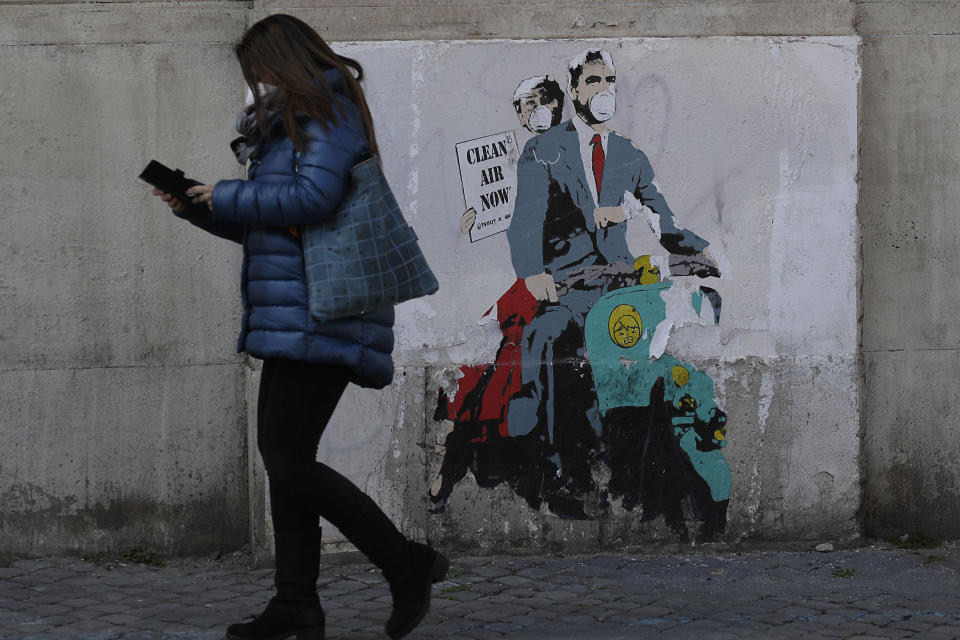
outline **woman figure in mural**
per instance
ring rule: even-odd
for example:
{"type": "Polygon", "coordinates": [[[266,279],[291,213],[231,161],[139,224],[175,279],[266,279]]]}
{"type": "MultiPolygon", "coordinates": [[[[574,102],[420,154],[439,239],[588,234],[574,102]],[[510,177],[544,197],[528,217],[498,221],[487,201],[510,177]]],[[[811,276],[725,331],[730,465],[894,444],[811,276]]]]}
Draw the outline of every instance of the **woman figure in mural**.
{"type": "MultiPolygon", "coordinates": [[[[601,49],[586,50],[569,62],[569,94],[576,116],[527,141],[518,168],[518,191],[508,238],[518,280],[513,291],[525,294],[524,304],[511,305],[515,311],[498,319],[519,335],[512,346],[505,337],[497,362],[508,347],[514,347],[509,375],[501,374],[499,365],[485,369],[486,376],[467,370],[455,397],[441,401],[438,416],[479,420],[487,429],[474,439],[479,446],[496,429],[517,442],[527,438],[540,443],[537,452],[552,468],[551,481],[540,484],[541,496],[524,497],[536,509],[543,494],[550,494],[567,517],[587,517],[580,498],[597,493],[593,472],[602,457],[610,469],[609,491],[627,510],[642,505],[645,521],[662,515],[680,535],[686,535],[681,503],[697,493],[691,488],[700,482],[687,453],[690,438],[671,429],[671,415],[678,410],[664,395],[664,376],[654,376],[644,388],[636,388],[632,407],[647,407],[645,414],[614,412],[610,419],[600,420],[589,360],[584,351],[585,320],[593,305],[607,292],[621,286],[658,284],[661,276],[720,276],[703,239],[678,224],[656,185],[648,158],[627,138],[609,129],[605,124],[616,112],[616,75],[611,54],[601,49]],[[669,255],[635,260],[626,246],[627,219],[643,219],[669,255]],[[492,384],[498,375],[511,384],[492,384]]],[[[708,538],[721,529],[711,505],[702,508],[695,503],[694,510],[704,523],[700,536],[708,538]]],[[[719,294],[705,287],[696,294],[708,301],[718,322],[719,294]]],[[[601,515],[606,509],[605,491],[599,491],[594,515],[601,515]]],[[[512,468],[524,471],[541,468],[527,460],[526,464],[514,463],[512,468]]],[[[445,500],[452,485],[446,477],[440,496],[445,500]]],[[[643,343],[649,347],[655,323],[643,343]]],[[[544,478],[534,472],[532,485],[544,478]]],[[[629,326],[623,325],[620,332],[631,335],[629,326]]],[[[452,456],[449,438],[446,458],[452,456]]],[[[517,446],[515,453],[530,453],[517,446]]],[[[472,455],[485,449],[475,446],[472,455]]]]}
{"type": "Polygon", "coordinates": [[[238,349],[263,360],[257,411],[257,442],[269,479],[271,514],[275,533],[276,593],[260,614],[248,621],[228,626],[226,638],[233,640],[323,639],[325,618],[317,591],[321,544],[320,517],[332,523],[383,572],[393,596],[393,610],[384,628],[391,639],[405,636],[420,622],[429,607],[431,586],[446,574],[448,560],[427,546],[405,538],[375,502],[343,475],[316,460],[319,440],[347,384],[380,389],[391,382],[394,308],[388,307],[361,316],[320,323],[310,317],[299,228],[319,222],[335,212],[344,195],[352,166],[378,152],[373,125],[361,85],[363,70],[356,61],[336,54],[310,26],[294,17],[275,14],[255,24],[243,36],[235,50],[250,92],[249,103],[236,120],[240,136],[231,144],[240,163],[248,166],[248,180],[226,180],[189,189],[193,202],[182,202],[158,191],[176,215],[213,234],[242,244],[244,253],[241,276],[244,311],[238,349]]]}

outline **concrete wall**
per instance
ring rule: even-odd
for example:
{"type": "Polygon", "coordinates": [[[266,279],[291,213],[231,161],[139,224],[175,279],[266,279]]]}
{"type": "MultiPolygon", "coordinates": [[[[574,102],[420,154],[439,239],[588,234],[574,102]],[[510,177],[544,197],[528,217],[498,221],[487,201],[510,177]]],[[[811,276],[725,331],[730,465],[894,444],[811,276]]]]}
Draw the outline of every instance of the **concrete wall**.
{"type": "Polygon", "coordinates": [[[686,225],[703,233],[724,260],[724,313],[719,327],[685,327],[670,339],[675,352],[710,373],[728,417],[727,459],[733,476],[728,538],[807,539],[854,537],[864,514],[869,532],[896,531],[918,521],[923,530],[956,536],[955,521],[943,515],[959,500],[948,432],[953,403],[950,329],[945,278],[953,252],[947,217],[953,161],[950,75],[960,11],[955,2],[727,1],[486,2],[409,0],[379,3],[339,0],[319,6],[295,2],[11,2],[0,0],[0,102],[9,121],[0,134],[0,190],[13,214],[0,238],[0,372],[5,448],[0,454],[0,549],[22,553],[113,549],[146,543],[173,552],[197,552],[269,540],[263,479],[248,443],[257,371],[231,347],[237,322],[238,251],[171,218],[132,177],[151,156],[169,160],[210,179],[241,175],[226,146],[243,86],[229,48],[246,26],[271,11],[298,14],[367,65],[370,97],[390,177],[442,281],[441,294],[400,308],[397,382],[384,392],[349,391],[330,428],[320,453],[372,493],[409,533],[463,545],[579,548],[671,539],[663,525],[639,525],[635,513],[613,511],[605,521],[569,521],[531,510],[503,486],[484,490],[463,479],[444,514],[429,515],[427,494],[441,458],[444,423],[432,420],[439,387],[449,387],[459,365],[488,361],[500,338],[476,321],[513,279],[502,235],[471,244],[458,230],[462,205],[453,144],[518,125],[508,101],[520,74],[559,69],[586,39],[599,39],[624,61],[617,72],[634,83],[654,73],[671,93],[671,107],[622,112],[612,123],[646,149],[671,204],[686,225]],[[863,277],[858,297],[858,244],[854,213],[857,144],[862,146],[860,205],[863,277]],[[918,198],[937,215],[911,216],[918,198]],[[862,315],[863,379],[857,322],[862,315]]]}
{"type": "Polygon", "coordinates": [[[3,70],[0,184],[8,213],[0,241],[0,406],[4,446],[0,466],[0,547],[10,552],[101,551],[141,545],[185,553],[240,547],[247,540],[246,425],[244,360],[232,352],[236,321],[238,249],[189,231],[154,202],[135,176],[151,156],[183,162],[201,174],[240,175],[222,152],[230,134],[221,123],[242,95],[229,43],[243,30],[246,13],[227,4],[208,12],[137,6],[26,6],[0,5],[0,66],[3,70]]]}
{"type": "Polygon", "coordinates": [[[866,533],[879,536],[898,536],[911,530],[946,538],[960,537],[960,476],[956,462],[960,452],[956,426],[960,411],[957,385],[960,332],[954,319],[959,297],[953,279],[958,269],[957,249],[960,231],[955,218],[960,196],[954,177],[960,169],[960,130],[956,116],[960,70],[960,6],[956,3],[889,2],[866,5],[861,26],[864,35],[862,123],[862,174],[860,215],[863,237],[863,350],[865,367],[864,450],[867,479],[864,511],[866,533]]]}

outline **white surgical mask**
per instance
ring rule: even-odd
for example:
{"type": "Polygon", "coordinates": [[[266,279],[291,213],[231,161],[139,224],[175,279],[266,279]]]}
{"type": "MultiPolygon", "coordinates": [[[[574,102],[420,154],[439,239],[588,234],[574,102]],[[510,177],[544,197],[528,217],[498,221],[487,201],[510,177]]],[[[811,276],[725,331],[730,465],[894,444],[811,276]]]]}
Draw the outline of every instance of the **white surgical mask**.
{"type": "MultiPolygon", "coordinates": [[[[276,86],[263,83],[258,83],[256,87],[257,92],[261,99],[265,98],[272,92],[276,90],[276,86]]],[[[254,98],[252,90],[248,86],[245,104],[249,106],[254,104],[254,98]]]]}
{"type": "Polygon", "coordinates": [[[589,105],[590,112],[598,122],[604,122],[610,119],[614,115],[616,106],[615,89],[612,87],[606,91],[594,95],[590,100],[589,105]]]}
{"type": "Polygon", "coordinates": [[[553,116],[552,110],[546,106],[540,105],[534,109],[529,118],[528,123],[529,128],[538,133],[546,131],[552,126],[553,116]]]}

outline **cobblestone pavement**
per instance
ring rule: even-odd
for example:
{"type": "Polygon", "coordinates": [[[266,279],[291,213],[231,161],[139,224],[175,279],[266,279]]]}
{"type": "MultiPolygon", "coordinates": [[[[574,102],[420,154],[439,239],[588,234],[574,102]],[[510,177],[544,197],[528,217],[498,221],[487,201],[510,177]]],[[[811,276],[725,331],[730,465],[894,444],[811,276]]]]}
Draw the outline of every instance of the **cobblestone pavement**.
{"type": "MultiPolygon", "coordinates": [[[[910,552],[884,545],[832,552],[706,551],[662,555],[512,556],[456,557],[446,580],[436,585],[431,612],[410,638],[458,640],[505,637],[523,639],[582,638],[601,640],[644,638],[694,638],[701,640],[728,638],[960,638],[960,548],[955,546],[910,552]]],[[[161,568],[115,562],[91,563],[73,559],[16,560],[0,570],[0,638],[75,640],[211,640],[221,638],[226,625],[256,614],[270,595],[271,573],[268,569],[248,570],[241,561],[173,560],[161,568]]],[[[319,586],[327,613],[327,637],[333,639],[382,638],[382,625],[389,612],[390,596],[384,581],[366,564],[341,564],[324,567],[319,586]]]]}

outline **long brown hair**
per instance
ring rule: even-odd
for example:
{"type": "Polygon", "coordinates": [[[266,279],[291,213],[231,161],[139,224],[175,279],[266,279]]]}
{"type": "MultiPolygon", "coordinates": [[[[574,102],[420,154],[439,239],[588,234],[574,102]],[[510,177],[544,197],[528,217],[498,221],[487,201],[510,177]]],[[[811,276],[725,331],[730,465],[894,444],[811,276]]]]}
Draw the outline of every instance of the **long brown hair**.
{"type": "Polygon", "coordinates": [[[336,54],[314,29],[301,20],[287,14],[274,14],[257,22],[246,31],[234,49],[245,79],[252,90],[259,128],[266,134],[266,106],[257,89],[257,83],[266,83],[278,86],[280,93],[278,97],[283,103],[283,121],[286,132],[298,150],[303,150],[307,137],[297,120],[297,114],[304,114],[317,120],[326,132],[342,112],[334,93],[322,72],[331,68],[340,71],[347,85],[348,95],[359,111],[372,153],[378,153],[373,123],[360,83],[363,78],[363,69],[356,60],[336,54]]]}

